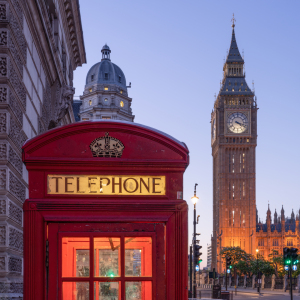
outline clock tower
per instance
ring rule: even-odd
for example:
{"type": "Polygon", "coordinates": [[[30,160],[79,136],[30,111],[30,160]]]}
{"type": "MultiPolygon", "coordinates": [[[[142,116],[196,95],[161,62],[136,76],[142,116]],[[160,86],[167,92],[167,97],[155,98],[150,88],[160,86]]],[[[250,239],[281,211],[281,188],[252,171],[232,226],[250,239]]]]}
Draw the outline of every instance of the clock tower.
{"type": "Polygon", "coordinates": [[[220,91],[215,101],[211,117],[211,141],[213,161],[213,225],[212,248],[212,268],[216,268],[219,272],[223,272],[225,268],[219,252],[225,247],[239,246],[248,253],[255,254],[256,216],[256,182],[255,153],[257,142],[257,109],[256,98],[253,91],[249,87],[245,79],[244,62],[237,46],[233,21],[232,28],[232,38],[226,61],[223,68],[223,78],[220,91]]]}

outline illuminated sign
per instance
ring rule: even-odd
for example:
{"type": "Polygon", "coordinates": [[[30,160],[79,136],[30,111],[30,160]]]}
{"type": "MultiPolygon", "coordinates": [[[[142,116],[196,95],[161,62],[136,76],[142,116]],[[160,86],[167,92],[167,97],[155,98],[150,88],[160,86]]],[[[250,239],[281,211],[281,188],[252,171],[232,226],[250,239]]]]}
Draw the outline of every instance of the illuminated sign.
{"type": "Polygon", "coordinates": [[[165,182],[166,181],[165,176],[147,176],[125,175],[47,175],[47,194],[55,195],[61,195],[65,194],[72,195],[134,195],[165,195],[166,191],[165,182]]]}

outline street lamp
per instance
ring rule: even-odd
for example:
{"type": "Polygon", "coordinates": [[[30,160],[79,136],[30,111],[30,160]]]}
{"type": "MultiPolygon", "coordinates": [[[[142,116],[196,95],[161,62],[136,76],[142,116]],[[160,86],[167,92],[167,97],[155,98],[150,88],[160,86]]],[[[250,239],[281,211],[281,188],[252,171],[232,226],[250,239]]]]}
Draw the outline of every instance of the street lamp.
{"type": "Polygon", "coordinates": [[[194,195],[191,199],[193,204],[194,204],[194,218],[193,223],[194,227],[193,242],[193,253],[194,257],[193,262],[194,260],[193,267],[194,271],[193,286],[193,298],[196,298],[196,276],[195,259],[195,254],[196,236],[196,204],[199,199],[196,195],[196,188],[198,184],[196,182],[194,189],[194,195]]]}
{"type": "Polygon", "coordinates": [[[257,288],[257,292],[260,293],[260,289],[259,276],[258,261],[258,255],[259,249],[256,249],[257,257],[256,256],[257,260],[257,281],[258,285],[257,288]]]}

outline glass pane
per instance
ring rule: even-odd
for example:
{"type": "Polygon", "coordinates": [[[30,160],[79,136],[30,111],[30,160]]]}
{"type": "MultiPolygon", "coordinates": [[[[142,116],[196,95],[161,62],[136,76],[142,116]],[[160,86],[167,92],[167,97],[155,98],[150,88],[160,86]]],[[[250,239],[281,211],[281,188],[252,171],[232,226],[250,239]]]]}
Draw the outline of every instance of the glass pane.
{"type": "Polygon", "coordinates": [[[108,238],[100,237],[102,238],[94,238],[94,258],[95,266],[94,275],[101,277],[111,277],[120,276],[120,238],[116,237],[108,238]]]}
{"type": "Polygon", "coordinates": [[[121,294],[120,283],[118,282],[95,282],[94,285],[94,300],[117,300],[121,299],[121,294]]]}
{"type": "Polygon", "coordinates": [[[132,277],[138,276],[143,277],[147,276],[152,276],[152,237],[136,237],[134,238],[125,238],[125,276],[132,277]]]}
{"type": "Polygon", "coordinates": [[[89,253],[90,239],[86,237],[63,237],[62,240],[62,277],[89,277],[90,273],[90,260],[89,253]]]}
{"type": "Polygon", "coordinates": [[[142,282],[126,282],[125,284],[125,288],[126,300],[152,300],[152,282],[150,281],[146,281],[142,282]]]}
{"type": "Polygon", "coordinates": [[[62,300],[89,300],[89,283],[87,282],[63,282],[63,289],[62,291],[63,295],[62,300]]]}

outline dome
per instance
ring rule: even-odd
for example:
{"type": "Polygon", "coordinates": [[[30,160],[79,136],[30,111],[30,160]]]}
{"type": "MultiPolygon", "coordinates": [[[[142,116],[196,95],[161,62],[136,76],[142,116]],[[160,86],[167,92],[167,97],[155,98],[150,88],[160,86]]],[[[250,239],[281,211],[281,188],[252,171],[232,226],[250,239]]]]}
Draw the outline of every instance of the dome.
{"type": "Polygon", "coordinates": [[[102,53],[102,60],[98,63],[91,67],[87,75],[86,80],[86,88],[96,84],[105,84],[110,85],[110,84],[118,86],[124,90],[127,90],[126,83],[126,79],[124,74],[122,70],[118,66],[111,62],[110,58],[110,54],[111,50],[107,45],[104,45],[101,51],[102,53]]]}

